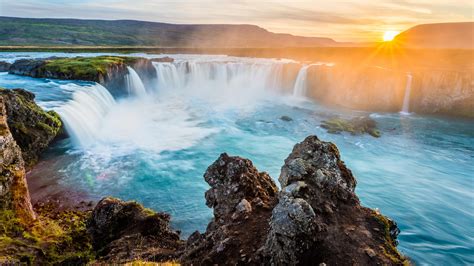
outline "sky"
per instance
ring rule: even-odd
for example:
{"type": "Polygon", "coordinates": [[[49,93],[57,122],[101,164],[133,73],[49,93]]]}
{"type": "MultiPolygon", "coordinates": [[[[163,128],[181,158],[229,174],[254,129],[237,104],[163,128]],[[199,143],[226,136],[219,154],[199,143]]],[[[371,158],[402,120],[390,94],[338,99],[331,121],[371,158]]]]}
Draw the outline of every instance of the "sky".
{"type": "Polygon", "coordinates": [[[117,0],[0,0],[0,16],[52,18],[113,19],[128,19],[187,24],[255,24],[273,32],[294,34],[295,35],[328,37],[340,41],[368,42],[381,41],[385,31],[402,31],[418,24],[448,22],[473,21],[474,0],[323,0],[200,0],[176,0],[172,1],[150,0],[135,0],[131,1],[117,0]]]}

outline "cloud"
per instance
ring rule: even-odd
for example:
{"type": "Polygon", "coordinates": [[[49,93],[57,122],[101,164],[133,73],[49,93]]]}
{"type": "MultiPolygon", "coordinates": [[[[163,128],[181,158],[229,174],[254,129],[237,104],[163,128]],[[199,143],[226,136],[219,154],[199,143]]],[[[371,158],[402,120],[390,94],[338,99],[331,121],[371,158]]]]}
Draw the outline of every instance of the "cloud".
{"type": "Polygon", "coordinates": [[[285,32],[299,35],[333,37],[338,40],[347,41],[373,41],[385,30],[403,30],[417,24],[450,21],[472,21],[472,10],[474,6],[472,0],[365,0],[331,0],[325,1],[303,0],[292,1],[284,0],[184,0],[129,0],[87,0],[79,1],[57,0],[0,0],[0,15],[5,16],[36,17],[46,17],[112,19],[131,19],[175,23],[197,24],[210,23],[256,24],[274,32],[285,32]]]}

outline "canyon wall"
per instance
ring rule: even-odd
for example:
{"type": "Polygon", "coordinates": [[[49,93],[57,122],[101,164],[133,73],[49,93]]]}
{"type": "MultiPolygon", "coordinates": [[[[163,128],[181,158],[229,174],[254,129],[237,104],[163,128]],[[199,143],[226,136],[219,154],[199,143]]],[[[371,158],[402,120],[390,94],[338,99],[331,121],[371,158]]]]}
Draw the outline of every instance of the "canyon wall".
{"type": "Polygon", "coordinates": [[[452,71],[440,69],[417,69],[409,72],[397,71],[379,67],[368,67],[333,65],[335,66],[319,65],[313,65],[308,68],[308,97],[312,98],[321,103],[353,109],[380,112],[397,112],[403,110],[404,100],[408,104],[407,111],[423,114],[430,114],[447,115],[463,117],[474,117],[474,82],[472,78],[472,72],[452,71]]]}

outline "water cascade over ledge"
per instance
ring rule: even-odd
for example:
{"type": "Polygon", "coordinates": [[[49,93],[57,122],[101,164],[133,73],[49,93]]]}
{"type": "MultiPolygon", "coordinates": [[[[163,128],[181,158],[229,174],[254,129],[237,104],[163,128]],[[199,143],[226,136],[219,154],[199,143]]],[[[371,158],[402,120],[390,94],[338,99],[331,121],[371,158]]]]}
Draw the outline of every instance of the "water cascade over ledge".
{"type": "Polygon", "coordinates": [[[96,137],[97,131],[106,115],[115,104],[115,100],[106,88],[99,84],[97,84],[86,86],[80,86],[73,84],[69,84],[64,86],[74,87],[75,91],[71,100],[62,106],[56,109],[65,125],[66,129],[70,135],[74,143],[80,146],[87,146],[93,144],[96,137]]]}
{"type": "Polygon", "coordinates": [[[145,86],[143,82],[137,72],[131,67],[126,66],[129,73],[128,73],[126,77],[127,88],[130,95],[136,96],[139,97],[143,97],[147,94],[145,86]]]}
{"type": "Polygon", "coordinates": [[[298,97],[306,97],[307,91],[307,72],[308,68],[312,65],[306,65],[308,66],[303,66],[298,73],[294,87],[293,92],[293,96],[298,97]]]}
{"type": "Polygon", "coordinates": [[[401,113],[404,114],[409,114],[410,97],[411,93],[412,81],[413,77],[409,72],[407,75],[407,80],[404,97],[402,109],[401,113]]]}

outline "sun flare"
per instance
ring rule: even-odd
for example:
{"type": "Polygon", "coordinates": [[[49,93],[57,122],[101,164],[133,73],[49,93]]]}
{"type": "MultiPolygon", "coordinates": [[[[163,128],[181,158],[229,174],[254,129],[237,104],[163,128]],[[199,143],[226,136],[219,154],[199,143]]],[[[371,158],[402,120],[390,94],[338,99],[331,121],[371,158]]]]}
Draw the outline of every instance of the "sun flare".
{"type": "Polygon", "coordinates": [[[384,34],[383,39],[385,42],[390,41],[392,41],[399,33],[399,31],[386,31],[384,34]]]}

